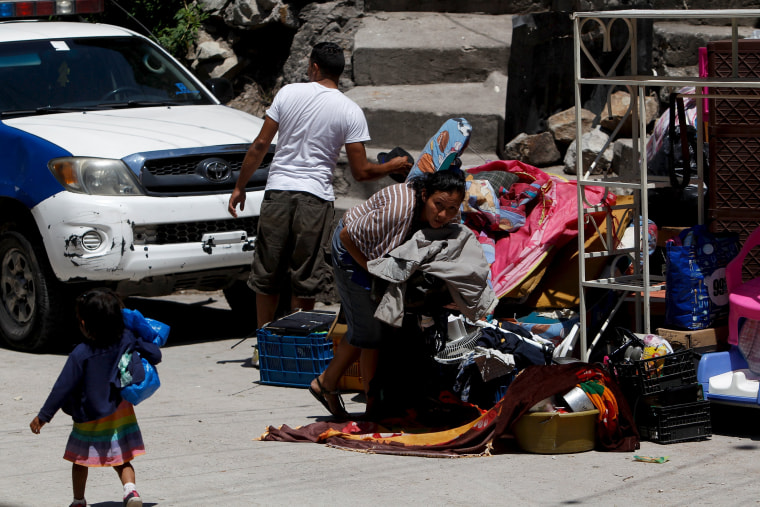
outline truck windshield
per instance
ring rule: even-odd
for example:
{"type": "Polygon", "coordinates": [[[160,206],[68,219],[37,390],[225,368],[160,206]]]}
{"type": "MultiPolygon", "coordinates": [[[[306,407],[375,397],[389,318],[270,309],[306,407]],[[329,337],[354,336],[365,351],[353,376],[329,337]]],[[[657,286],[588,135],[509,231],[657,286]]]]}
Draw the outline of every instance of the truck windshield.
{"type": "Polygon", "coordinates": [[[120,107],[135,107],[161,104],[170,105],[193,105],[214,103],[213,99],[200,89],[186,70],[177,65],[151,43],[136,37],[115,37],[111,38],[78,38],[54,40],[11,42],[0,44],[0,112],[6,114],[25,114],[120,107]]]}

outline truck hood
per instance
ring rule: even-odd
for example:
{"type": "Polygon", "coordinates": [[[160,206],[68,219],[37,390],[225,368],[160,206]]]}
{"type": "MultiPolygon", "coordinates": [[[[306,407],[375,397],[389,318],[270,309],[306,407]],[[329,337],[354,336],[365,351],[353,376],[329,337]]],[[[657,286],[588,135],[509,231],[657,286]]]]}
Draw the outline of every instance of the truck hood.
{"type": "Polygon", "coordinates": [[[262,119],[222,105],[203,105],[196,106],[156,107],[41,115],[5,120],[5,124],[46,140],[61,147],[75,156],[99,157],[120,159],[133,153],[236,144],[250,144],[264,123],[262,119]]]}

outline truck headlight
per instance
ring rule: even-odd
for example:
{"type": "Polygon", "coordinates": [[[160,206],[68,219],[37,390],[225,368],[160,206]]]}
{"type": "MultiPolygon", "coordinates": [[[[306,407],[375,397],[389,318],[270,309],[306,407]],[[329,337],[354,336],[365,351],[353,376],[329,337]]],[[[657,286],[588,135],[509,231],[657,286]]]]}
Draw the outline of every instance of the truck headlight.
{"type": "Polygon", "coordinates": [[[94,195],[145,195],[136,177],[126,165],[120,160],[95,158],[75,157],[66,157],[51,160],[48,165],[49,169],[59,182],[68,190],[72,192],[94,195]]]}

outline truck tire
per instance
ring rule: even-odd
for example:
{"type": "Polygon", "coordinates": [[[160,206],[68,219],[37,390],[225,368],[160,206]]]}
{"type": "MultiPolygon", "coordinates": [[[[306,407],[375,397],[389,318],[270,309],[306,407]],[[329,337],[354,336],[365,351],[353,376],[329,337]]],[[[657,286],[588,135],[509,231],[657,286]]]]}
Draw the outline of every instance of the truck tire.
{"type": "Polygon", "coordinates": [[[256,308],[256,294],[248,286],[244,280],[239,280],[223,290],[226,299],[229,306],[233,313],[255,318],[256,308]]]}
{"type": "MultiPolygon", "coordinates": [[[[238,280],[229,287],[223,290],[224,295],[231,310],[236,323],[248,331],[255,330],[257,326],[256,295],[254,291],[248,286],[246,280],[238,280]]],[[[276,314],[276,318],[286,315],[290,312],[290,290],[289,286],[283,286],[276,314]]]]}
{"type": "Polygon", "coordinates": [[[62,288],[47,264],[47,259],[39,259],[37,252],[44,251],[39,244],[36,248],[31,242],[21,234],[15,231],[5,231],[0,236],[0,335],[11,348],[23,351],[39,351],[47,345],[56,329],[60,332],[64,314],[62,288]]]}

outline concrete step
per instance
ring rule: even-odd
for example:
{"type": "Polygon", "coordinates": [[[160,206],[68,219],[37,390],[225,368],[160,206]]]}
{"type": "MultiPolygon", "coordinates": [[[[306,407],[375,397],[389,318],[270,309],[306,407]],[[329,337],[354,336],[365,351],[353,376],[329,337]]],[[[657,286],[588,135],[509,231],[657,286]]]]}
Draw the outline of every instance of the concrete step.
{"type": "MultiPolygon", "coordinates": [[[[512,15],[490,16],[420,12],[375,12],[366,17],[357,33],[354,52],[355,87],[345,93],[365,110],[372,139],[367,147],[381,149],[400,146],[411,152],[421,147],[447,118],[464,116],[473,126],[470,152],[487,154],[486,158],[501,154],[506,141],[503,137],[506,106],[507,70],[512,34],[512,15]],[[495,67],[487,76],[483,77],[484,72],[495,67]],[[478,54],[482,58],[469,58],[478,54]]],[[[697,64],[697,48],[710,40],[725,38],[731,28],[672,21],[654,23],[654,54],[663,54],[661,65],[673,71],[697,64]]],[[[752,26],[739,26],[740,37],[752,35],[752,26]]]]}
{"type": "MultiPolygon", "coordinates": [[[[707,42],[718,40],[729,40],[731,36],[731,28],[726,26],[702,25],[696,25],[692,23],[673,21],[660,21],[653,24],[654,47],[659,49],[658,53],[662,55],[662,64],[667,67],[686,67],[698,65],[698,52],[697,48],[705,46],[707,42]]],[[[738,26],[738,33],[740,38],[748,38],[752,36],[753,26],[738,26]]]]}
{"type": "MultiPolygon", "coordinates": [[[[468,147],[460,157],[463,169],[467,169],[479,166],[495,160],[499,160],[499,156],[495,153],[481,152],[475,152],[468,147]]],[[[378,154],[384,152],[388,152],[394,147],[388,147],[384,148],[367,148],[366,150],[369,161],[377,161],[378,154]]],[[[424,145],[420,145],[415,148],[405,149],[416,161],[421,154],[424,145]]],[[[436,132],[431,132],[430,135],[431,136],[436,132]]]]}
{"type": "Polygon", "coordinates": [[[475,152],[496,153],[504,147],[499,135],[504,124],[507,80],[504,74],[494,72],[482,83],[452,83],[417,85],[377,86],[359,86],[347,91],[346,95],[356,102],[364,111],[369,125],[371,140],[367,145],[371,147],[389,147],[400,146],[408,150],[420,149],[447,119],[455,117],[465,117],[471,124],[473,128],[469,149],[475,152]]]}
{"type": "Polygon", "coordinates": [[[376,86],[465,82],[483,82],[494,70],[506,74],[512,35],[512,15],[447,14],[423,12],[406,13],[390,12],[371,14],[363,18],[361,27],[356,32],[353,53],[353,75],[356,86],[376,86]]]}
{"type": "Polygon", "coordinates": [[[365,6],[368,11],[420,11],[458,13],[475,13],[500,14],[526,12],[536,9],[536,2],[529,0],[417,0],[413,2],[406,0],[365,0],[365,6]]]}

